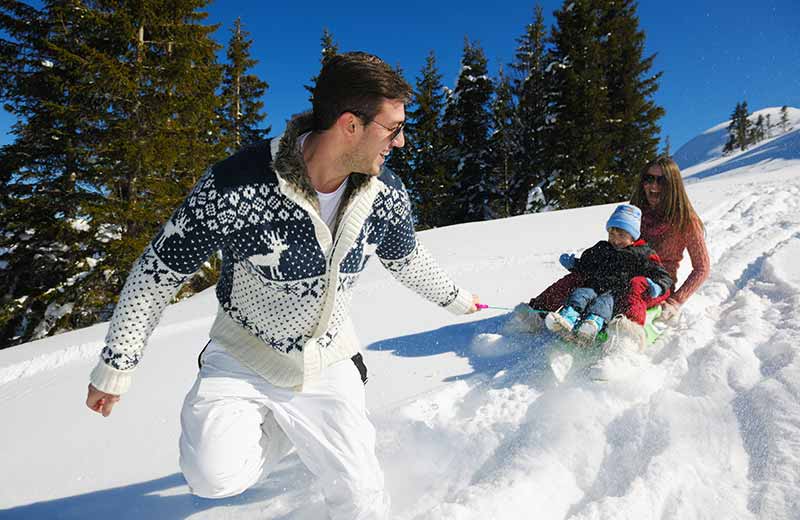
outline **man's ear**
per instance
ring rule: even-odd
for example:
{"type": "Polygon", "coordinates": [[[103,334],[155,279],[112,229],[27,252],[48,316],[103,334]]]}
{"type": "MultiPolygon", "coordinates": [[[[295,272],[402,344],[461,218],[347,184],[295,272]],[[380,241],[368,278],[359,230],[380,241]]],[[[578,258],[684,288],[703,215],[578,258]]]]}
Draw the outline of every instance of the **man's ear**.
{"type": "Polygon", "coordinates": [[[346,137],[351,138],[355,136],[361,123],[358,117],[350,112],[345,112],[340,115],[335,124],[338,130],[346,137]]]}

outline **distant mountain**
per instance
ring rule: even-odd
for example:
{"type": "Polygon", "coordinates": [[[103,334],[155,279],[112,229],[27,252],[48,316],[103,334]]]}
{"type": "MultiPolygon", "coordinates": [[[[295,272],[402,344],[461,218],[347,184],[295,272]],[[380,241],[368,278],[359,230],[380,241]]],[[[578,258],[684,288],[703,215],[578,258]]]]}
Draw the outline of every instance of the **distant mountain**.
{"type": "Polygon", "coordinates": [[[759,115],[770,116],[772,127],[769,138],[743,152],[735,152],[723,157],[722,150],[728,138],[729,120],[715,125],[685,144],[672,156],[681,169],[684,176],[701,179],[768,160],[800,160],[800,109],[789,107],[788,112],[790,126],[789,131],[785,133],[778,127],[781,107],[769,107],[755,112],[749,117],[754,123],[759,115]]]}

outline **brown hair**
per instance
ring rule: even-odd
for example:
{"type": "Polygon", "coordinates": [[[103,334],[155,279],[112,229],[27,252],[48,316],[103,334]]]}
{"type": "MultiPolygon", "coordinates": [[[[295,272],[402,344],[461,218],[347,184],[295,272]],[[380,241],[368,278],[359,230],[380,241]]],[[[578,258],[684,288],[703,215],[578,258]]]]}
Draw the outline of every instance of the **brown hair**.
{"type": "Polygon", "coordinates": [[[643,179],[650,169],[654,167],[659,167],[666,180],[666,184],[664,187],[659,209],[664,215],[667,222],[683,231],[688,229],[694,221],[700,221],[687,195],[679,168],[675,162],[668,156],[660,156],[646,164],[640,173],[631,197],[631,203],[643,210],[649,206],[644,190],[643,179]]]}
{"type": "Polygon", "coordinates": [[[313,91],[313,124],[316,131],[326,130],[331,127],[343,112],[352,112],[369,122],[377,115],[384,99],[409,101],[412,89],[401,75],[376,56],[362,52],[349,52],[333,56],[324,63],[313,91]]]}

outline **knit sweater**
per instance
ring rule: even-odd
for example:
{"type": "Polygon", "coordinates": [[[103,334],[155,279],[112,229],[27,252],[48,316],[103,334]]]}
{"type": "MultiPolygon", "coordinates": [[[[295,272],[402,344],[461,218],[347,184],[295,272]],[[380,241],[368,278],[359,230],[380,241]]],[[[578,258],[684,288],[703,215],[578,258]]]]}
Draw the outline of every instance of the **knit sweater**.
{"type": "Polygon", "coordinates": [[[699,218],[695,218],[687,230],[682,231],[664,220],[663,214],[656,210],[642,207],[641,238],[647,241],[657,252],[665,268],[673,279],[677,281],[677,272],[679,264],[682,260],[684,251],[688,252],[692,266],[692,271],[680,287],[672,293],[670,299],[682,305],[703,283],[708,278],[710,271],[710,261],[705,242],[703,226],[699,218]]]}
{"type": "Polygon", "coordinates": [[[100,361],[91,374],[91,382],[98,390],[117,395],[126,391],[145,350],[145,346],[162,313],[182,284],[211,254],[221,250],[222,266],[216,294],[220,307],[209,335],[234,357],[274,385],[301,390],[303,384],[315,379],[324,367],[357,354],[359,347],[349,315],[352,290],[369,259],[375,255],[396,279],[430,301],[460,315],[472,307],[472,295],[456,286],[416,239],[408,195],[401,181],[387,168],[378,177],[353,173],[341,203],[334,234],[320,217],[318,199],[308,177],[297,138],[311,127],[308,114],[291,120],[283,137],[255,145],[211,167],[134,264],[115,308],[100,361]]]}

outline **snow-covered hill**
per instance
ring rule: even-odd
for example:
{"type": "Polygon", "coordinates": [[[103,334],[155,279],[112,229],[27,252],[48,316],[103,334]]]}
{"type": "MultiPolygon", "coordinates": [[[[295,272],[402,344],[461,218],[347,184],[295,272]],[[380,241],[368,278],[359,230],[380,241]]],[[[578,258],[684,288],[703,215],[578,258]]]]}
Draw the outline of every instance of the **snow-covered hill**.
{"type": "Polygon", "coordinates": [[[684,177],[692,177],[696,180],[721,173],[754,165],[762,161],[776,161],[800,159],[800,109],[787,106],[788,124],[788,132],[780,128],[781,114],[781,107],[769,107],[752,113],[749,119],[755,123],[759,116],[769,117],[773,127],[769,132],[768,138],[744,152],[737,151],[723,157],[723,148],[728,139],[728,127],[731,121],[726,121],[710,128],[685,144],[672,157],[681,168],[684,177]]]}
{"type": "MultiPolygon", "coordinates": [[[[749,162],[741,155],[711,160],[714,176],[702,175],[709,167],[686,168],[694,179],[687,190],[706,224],[712,277],[686,305],[681,321],[647,352],[648,363],[636,375],[608,384],[592,383],[576,373],[558,386],[544,365],[549,345],[537,338],[511,344],[473,343],[477,334],[497,332],[504,318],[500,310],[455,318],[410,294],[374,263],[363,276],[354,299],[353,314],[370,371],[367,402],[378,431],[378,448],[398,519],[689,519],[712,518],[788,520],[800,518],[800,205],[800,161],[795,148],[781,156],[778,138],[762,144],[761,159],[749,162]]],[[[241,496],[216,502],[190,497],[177,465],[178,411],[197,371],[196,355],[202,348],[215,311],[214,292],[208,291],[170,307],[156,332],[132,388],[107,420],[88,411],[83,404],[88,375],[105,333],[104,324],[0,352],[0,518],[117,519],[324,519],[320,489],[295,455],[288,457],[271,477],[241,496]]],[[[604,235],[604,224],[613,206],[609,205],[450,227],[421,233],[421,239],[460,283],[481,295],[483,302],[509,307],[533,295],[564,273],[557,260],[560,253],[586,248],[604,235]]],[[[680,276],[690,268],[686,258],[680,276]]]]}

